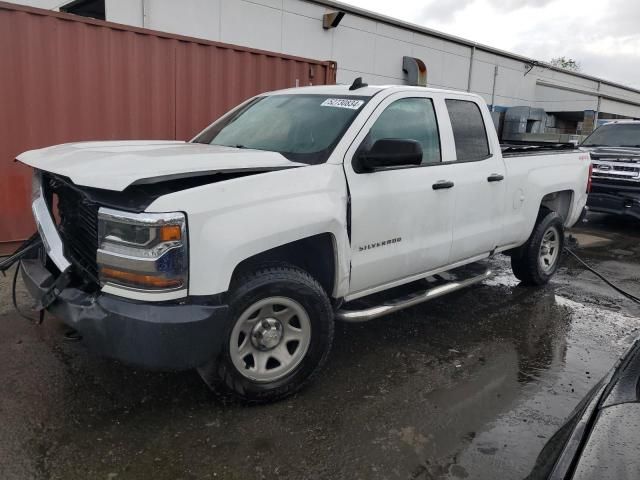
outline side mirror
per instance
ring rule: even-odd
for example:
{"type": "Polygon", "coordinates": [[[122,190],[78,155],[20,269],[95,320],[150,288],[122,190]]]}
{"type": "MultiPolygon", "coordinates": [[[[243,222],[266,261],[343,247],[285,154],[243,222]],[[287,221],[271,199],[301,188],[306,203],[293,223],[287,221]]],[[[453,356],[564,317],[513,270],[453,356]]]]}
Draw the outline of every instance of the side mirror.
{"type": "Polygon", "coordinates": [[[361,151],[356,154],[354,165],[354,170],[358,173],[370,172],[387,167],[417,166],[421,164],[423,154],[421,144],[417,140],[401,139],[381,139],[376,141],[370,150],[366,151],[361,151]]]}

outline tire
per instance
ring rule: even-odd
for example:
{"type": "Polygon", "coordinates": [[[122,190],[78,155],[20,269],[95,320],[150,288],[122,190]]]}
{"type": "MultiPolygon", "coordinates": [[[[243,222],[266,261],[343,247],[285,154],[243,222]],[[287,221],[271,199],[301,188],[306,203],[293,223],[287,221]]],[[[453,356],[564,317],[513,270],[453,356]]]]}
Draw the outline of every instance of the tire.
{"type": "Polygon", "coordinates": [[[319,283],[305,271],[287,264],[276,264],[259,268],[242,276],[232,284],[229,306],[230,321],[225,334],[221,353],[198,371],[205,382],[216,394],[249,403],[264,403],[279,400],[300,390],[316,376],[326,361],[331,348],[334,334],[333,310],[327,294],[319,283]]]}
{"type": "Polygon", "coordinates": [[[557,271],[564,245],[564,226],[562,218],[555,212],[545,209],[541,209],[533,231],[525,244],[514,250],[511,256],[511,264],[513,273],[524,285],[539,286],[546,284],[557,271]]]}

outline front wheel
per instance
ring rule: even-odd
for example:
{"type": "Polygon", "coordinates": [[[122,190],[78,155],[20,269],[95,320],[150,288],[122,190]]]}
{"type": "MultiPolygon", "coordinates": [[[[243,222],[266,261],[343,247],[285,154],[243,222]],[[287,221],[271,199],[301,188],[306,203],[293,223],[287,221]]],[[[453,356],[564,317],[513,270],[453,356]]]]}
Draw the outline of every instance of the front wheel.
{"type": "Polygon", "coordinates": [[[514,275],[526,285],[545,285],[557,271],[564,245],[564,227],[562,219],[557,213],[543,208],[539,213],[537,221],[533,231],[526,243],[514,251],[511,256],[511,264],[514,275]]]}
{"type": "Polygon", "coordinates": [[[326,360],[331,347],[334,332],[333,311],[329,300],[321,285],[306,272],[296,267],[284,264],[259,269],[239,279],[232,288],[230,303],[231,320],[227,330],[221,355],[198,370],[203,379],[215,392],[229,394],[241,400],[256,403],[278,400],[298,391],[316,375],[326,360]]]}

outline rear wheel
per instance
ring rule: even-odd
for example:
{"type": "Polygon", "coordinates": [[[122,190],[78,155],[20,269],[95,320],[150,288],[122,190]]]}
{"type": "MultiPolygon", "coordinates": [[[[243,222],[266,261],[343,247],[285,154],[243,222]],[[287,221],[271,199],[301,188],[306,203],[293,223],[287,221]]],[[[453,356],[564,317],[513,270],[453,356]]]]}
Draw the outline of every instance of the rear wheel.
{"type": "Polygon", "coordinates": [[[526,285],[543,285],[547,283],[557,270],[564,245],[564,227],[562,219],[557,213],[543,208],[539,213],[537,221],[533,231],[526,243],[514,251],[511,256],[511,264],[514,275],[526,285]]]}
{"type": "Polygon", "coordinates": [[[234,282],[230,302],[230,313],[232,320],[228,328],[221,354],[199,370],[203,379],[215,392],[230,395],[241,400],[256,403],[278,400],[303,388],[318,372],[326,360],[331,347],[334,332],[333,311],[328,298],[322,287],[305,271],[289,265],[283,264],[258,269],[234,282]]]}

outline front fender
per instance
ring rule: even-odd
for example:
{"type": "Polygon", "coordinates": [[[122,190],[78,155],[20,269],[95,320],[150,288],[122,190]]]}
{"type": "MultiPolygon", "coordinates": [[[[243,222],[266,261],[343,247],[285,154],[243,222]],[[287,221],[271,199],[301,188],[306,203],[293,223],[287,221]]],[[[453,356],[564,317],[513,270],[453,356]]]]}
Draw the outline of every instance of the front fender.
{"type": "Polygon", "coordinates": [[[336,249],[336,284],[333,296],[343,296],[348,289],[350,247],[346,224],[347,189],[343,170],[340,165],[322,164],[243,177],[165,195],[154,202],[146,211],[183,211],[187,213],[189,240],[189,295],[211,295],[227,291],[234,270],[239,263],[253,256],[279,246],[318,234],[329,233],[334,237],[336,249]]]}

